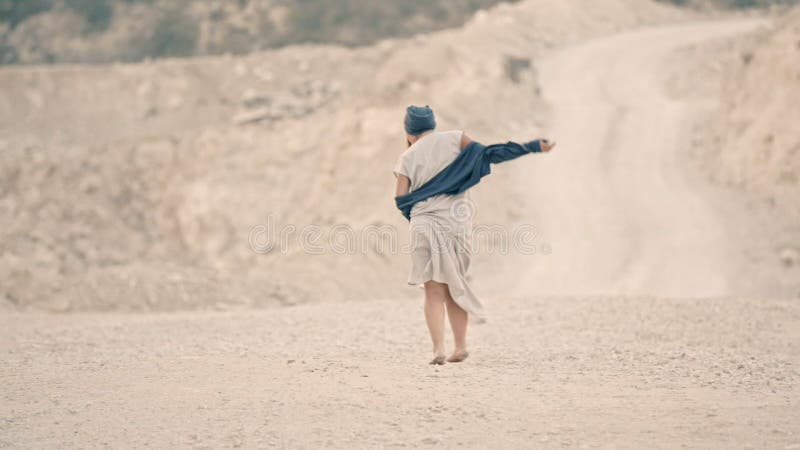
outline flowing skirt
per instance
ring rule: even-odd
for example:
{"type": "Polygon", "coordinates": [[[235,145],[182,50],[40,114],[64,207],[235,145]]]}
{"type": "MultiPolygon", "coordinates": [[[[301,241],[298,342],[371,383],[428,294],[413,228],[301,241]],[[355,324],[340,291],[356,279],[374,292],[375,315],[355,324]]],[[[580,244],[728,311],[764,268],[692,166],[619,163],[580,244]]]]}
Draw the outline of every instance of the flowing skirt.
{"type": "Polygon", "coordinates": [[[466,277],[470,265],[471,253],[471,220],[459,220],[451,214],[450,208],[412,215],[410,237],[411,269],[408,280],[410,285],[419,285],[431,280],[446,284],[454,301],[469,314],[469,319],[478,323],[485,322],[485,315],[482,304],[470,287],[466,277]]]}

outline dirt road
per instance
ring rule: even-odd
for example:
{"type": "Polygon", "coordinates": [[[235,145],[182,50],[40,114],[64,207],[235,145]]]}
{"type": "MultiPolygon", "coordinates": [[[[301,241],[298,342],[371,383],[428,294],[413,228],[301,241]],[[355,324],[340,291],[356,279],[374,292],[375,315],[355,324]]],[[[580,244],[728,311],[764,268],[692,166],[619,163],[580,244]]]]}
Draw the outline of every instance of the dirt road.
{"type": "MultiPolygon", "coordinates": [[[[560,143],[556,154],[523,160],[514,166],[524,198],[529,199],[527,220],[538,226],[542,240],[551,246],[553,254],[526,259],[530,271],[514,292],[565,295],[651,295],[693,297],[736,295],[730,287],[730,278],[740,272],[738,250],[743,243],[730,239],[730,228],[741,226],[741,222],[724,216],[715,204],[716,198],[701,179],[689,175],[687,122],[693,119],[704,99],[673,99],[665,88],[665,78],[675,70],[692,71],[693,67],[668,66],[670,52],[685,46],[742,33],[764,24],[759,20],[746,20],[674,25],[634,31],[588,42],[556,52],[538,65],[544,95],[554,110],[547,133],[560,143]]],[[[498,284],[507,286],[507,279],[498,284]]]]}

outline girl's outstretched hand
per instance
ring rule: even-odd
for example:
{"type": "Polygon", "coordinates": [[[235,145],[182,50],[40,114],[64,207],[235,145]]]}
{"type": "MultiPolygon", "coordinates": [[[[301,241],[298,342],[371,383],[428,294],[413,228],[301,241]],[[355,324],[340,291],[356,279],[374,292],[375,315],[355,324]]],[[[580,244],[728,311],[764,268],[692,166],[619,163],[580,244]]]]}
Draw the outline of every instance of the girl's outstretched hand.
{"type": "Polygon", "coordinates": [[[550,152],[556,145],[557,144],[546,139],[541,139],[540,142],[541,151],[544,152],[550,152]]]}

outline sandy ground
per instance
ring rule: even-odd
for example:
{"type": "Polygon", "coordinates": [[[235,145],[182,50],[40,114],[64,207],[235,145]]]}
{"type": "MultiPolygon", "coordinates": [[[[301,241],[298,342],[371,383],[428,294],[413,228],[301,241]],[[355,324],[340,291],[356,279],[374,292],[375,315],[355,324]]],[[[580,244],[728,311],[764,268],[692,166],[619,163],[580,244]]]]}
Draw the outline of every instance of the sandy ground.
{"type": "Polygon", "coordinates": [[[494,270],[502,276],[479,278],[481,265],[498,261],[484,258],[476,276],[479,293],[490,292],[490,323],[471,330],[472,357],[466,363],[435,368],[425,365],[429,344],[419,304],[392,300],[314,304],[249,312],[216,313],[43,315],[10,313],[0,316],[0,446],[24,448],[147,447],[447,447],[800,448],[800,373],[800,306],[796,301],[737,296],[728,279],[736,264],[735,243],[726,242],[728,224],[715,211],[703,187],[688,176],[679,156],[683,119],[692,115],[692,105],[669,98],[662,89],[664,61],[678,47],[747,31],[760,22],[738,20],[653,28],[588,42],[554,53],[539,67],[544,95],[554,106],[551,132],[560,142],[558,157],[525,160],[505,173],[520,177],[520,191],[530,194],[529,212],[521,221],[539,223],[553,255],[502,259],[512,272],[494,270]]]}
{"type": "Polygon", "coordinates": [[[680,300],[616,297],[612,298],[552,298],[503,300],[493,323],[472,327],[472,357],[468,362],[434,368],[425,364],[428,343],[420,305],[391,301],[328,303],[254,312],[145,315],[13,315],[0,318],[0,383],[0,445],[19,448],[230,447],[439,447],[788,448],[800,447],[800,326],[800,309],[796,303],[761,300],[680,300]]]}

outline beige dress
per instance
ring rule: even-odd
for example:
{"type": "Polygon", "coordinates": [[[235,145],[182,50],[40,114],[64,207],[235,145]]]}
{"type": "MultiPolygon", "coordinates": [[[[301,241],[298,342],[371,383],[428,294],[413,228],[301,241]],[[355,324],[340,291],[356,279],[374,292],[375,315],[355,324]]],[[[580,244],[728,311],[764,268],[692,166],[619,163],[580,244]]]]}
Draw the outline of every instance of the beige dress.
{"type": "MultiPolygon", "coordinates": [[[[470,319],[480,322],[485,321],[483,306],[468,284],[466,276],[470,264],[473,206],[466,192],[458,195],[438,195],[416,204],[411,211],[411,228],[409,249],[411,256],[411,268],[407,283],[417,285],[431,280],[447,284],[454,301],[469,313],[470,319]]],[[[403,175],[409,178],[411,192],[422,186],[457,158],[463,131],[433,132],[423,136],[403,153],[398,159],[394,169],[395,175],[403,175]]]]}

